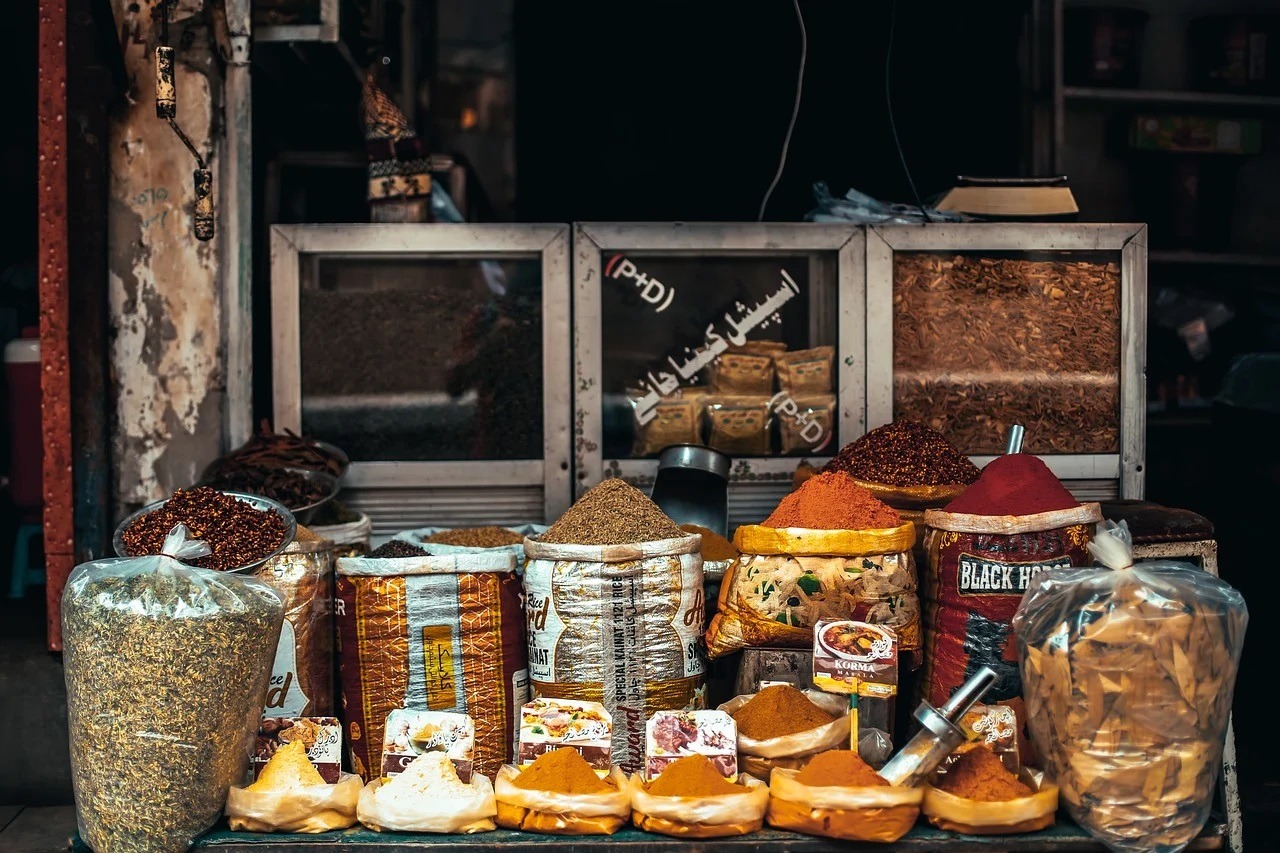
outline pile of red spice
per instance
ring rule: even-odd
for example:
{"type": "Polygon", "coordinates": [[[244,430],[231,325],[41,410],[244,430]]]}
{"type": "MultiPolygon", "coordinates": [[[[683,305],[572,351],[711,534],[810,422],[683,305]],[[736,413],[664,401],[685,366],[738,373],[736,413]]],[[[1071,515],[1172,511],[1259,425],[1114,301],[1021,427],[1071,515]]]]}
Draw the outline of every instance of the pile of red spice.
{"type": "Polygon", "coordinates": [[[762,524],[766,527],[844,530],[859,530],[892,528],[900,526],[902,522],[898,512],[877,499],[867,490],[857,485],[851,476],[841,471],[823,472],[807,480],[795,491],[785,497],[774,511],[762,524]]]}
{"type": "Polygon", "coordinates": [[[946,512],[987,516],[1026,515],[1078,507],[1079,503],[1062,484],[1043,461],[1032,455],[1019,453],[1000,456],[992,460],[983,470],[979,478],[958,497],[945,507],[946,512]]]}
{"type": "Polygon", "coordinates": [[[973,483],[979,475],[979,469],[939,432],[920,422],[902,419],[873,430],[843,448],[823,469],[829,471],[844,471],[863,481],[898,486],[949,485],[973,483]]]}

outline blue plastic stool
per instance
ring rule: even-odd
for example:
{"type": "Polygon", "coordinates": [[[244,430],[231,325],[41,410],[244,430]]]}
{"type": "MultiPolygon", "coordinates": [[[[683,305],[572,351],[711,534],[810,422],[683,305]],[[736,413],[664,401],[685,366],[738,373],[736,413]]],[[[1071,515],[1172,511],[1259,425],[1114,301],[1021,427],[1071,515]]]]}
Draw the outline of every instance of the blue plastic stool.
{"type": "Polygon", "coordinates": [[[38,524],[21,524],[16,534],[11,572],[12,576],[9,596],[12,600],[24,598],[27,587],[42,585],[45,581],[45,572],[43,567],[33,568],[30,563],[30,547],[31,539],[42,534],[42,526],[38,524]]]}

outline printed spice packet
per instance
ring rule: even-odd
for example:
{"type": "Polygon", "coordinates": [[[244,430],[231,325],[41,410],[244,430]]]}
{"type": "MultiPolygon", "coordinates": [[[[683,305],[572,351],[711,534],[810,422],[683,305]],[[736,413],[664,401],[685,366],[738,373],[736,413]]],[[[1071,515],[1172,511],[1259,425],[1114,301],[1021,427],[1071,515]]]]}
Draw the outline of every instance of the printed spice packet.
{"type": "Polygon", "coordinates": [[[658,711],[647,721],[645,779],[653,780],[672,762],[682,757],[695,754],[705,755],[727,780],[736,781],[738,776],[736,723],[727,712],[715,710],[658,711]]]}
{"type": "Polygon", "coordinates": [[[333,784],[338,781],[341,771],[342,739],[342,728],[338,719],[330,717],[270,717],[262,719],[250,763],[251,781],[256,781],[262,770],[278,748],[294,741],[301,740],[306,750],[308,759],[327,783],[333,784]]]}
{"type": "Polygon", "coordinates": [[[819,621],[814,628],[813,667],[815,687],[825,692],[850,695],[850,748],[875,767],[888,757],[881,754],[892,741],[893,697],[897,695],[898,672],[898,644],[896,635],[886,627],[863,622],[843,620],[839,621],[819,621]]]}
{"type": "Polygon", "coordinates": [[[974,705],[961,719],[959,724],[970,740],[987,744],[1010,772],[1017,773],[1020,767],[1018,738],[1019,722],[1016,711],[1007,705],[980,705],[974,705]]]}
{"type": "Polygon", "coordinates": [[[473,771],[473,757],[475,742],[475,728],[471,716],[459,713],[401,709],[394,709],[388,716],[384,735],[382,777],[398,775],[419,755],[431,752],[443,752],[451,759],[462,783],[470,783],[473,771]]]}
{"type": "Polygon", "coordinates": [[[522,766],[530,764],[541,754],[563,747],[571,747],[577,750],[602,778],[610,773],[613,723],[611,715],[600,702],[539,698],[522,706],[517,763],[522,766]]]}

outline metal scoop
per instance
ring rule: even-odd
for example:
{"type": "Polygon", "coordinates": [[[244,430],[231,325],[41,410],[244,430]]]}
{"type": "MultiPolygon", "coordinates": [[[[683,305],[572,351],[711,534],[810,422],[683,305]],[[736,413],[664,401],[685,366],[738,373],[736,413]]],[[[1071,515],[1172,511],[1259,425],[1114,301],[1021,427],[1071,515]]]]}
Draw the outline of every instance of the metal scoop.
{"type": "Polygon", "coordinates": [[[942,707],[936,709],[926,701],[921,703],[913,715],[923,726],[907,745],[879,771],[880,776],[894,786],[913,787],[922,782],[967,736],[957,723],[970,708],[980,700],[997,680],[997,673],[992,669],[984,666],[965,682],[942,707]]]}

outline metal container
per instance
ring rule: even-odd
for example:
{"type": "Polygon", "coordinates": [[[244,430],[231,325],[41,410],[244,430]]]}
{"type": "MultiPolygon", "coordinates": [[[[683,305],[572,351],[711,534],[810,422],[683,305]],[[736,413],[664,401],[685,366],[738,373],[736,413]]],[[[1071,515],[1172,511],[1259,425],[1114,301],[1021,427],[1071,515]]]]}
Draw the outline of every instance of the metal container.
{"type": "MultiPolygon", "coordinates": [[[[279,547],[269,554],[248,564],[226,571],[239,573],[251,570],[282,553],[295,539],[297,528],[297,522],[292,512],[276,501],[263,497],[235,491],[221,492],[248,504],[260,511],[274,512],[282,517],[285,527],[285,534],[279,547]]],[[[164,506],[169,500],[165,499],[144,506],[127,517],[118,525],[114,533],[113,546],[118,556],[129,557],[123,541],[123,533],[134,521],[164,506]]]]}
{"type": "Polygon", "coordinates": [[[671,518],[678,524],[692,524],[701,526],[727,537],[728,516],[727,496],[728,478],[731,462],[730,457],[715,449],[699,445],[673,445],[663,450],[659,458],[657,475],[652,492],[652,500],[671,518]]]}

